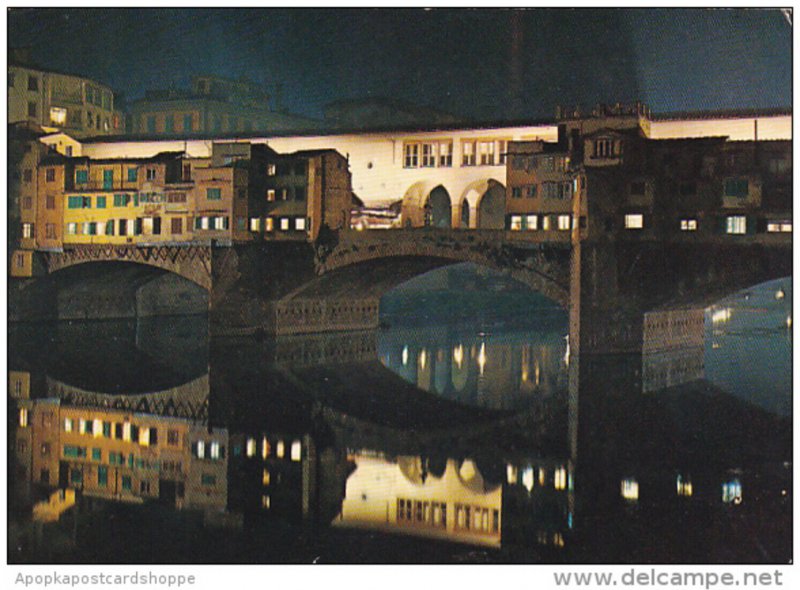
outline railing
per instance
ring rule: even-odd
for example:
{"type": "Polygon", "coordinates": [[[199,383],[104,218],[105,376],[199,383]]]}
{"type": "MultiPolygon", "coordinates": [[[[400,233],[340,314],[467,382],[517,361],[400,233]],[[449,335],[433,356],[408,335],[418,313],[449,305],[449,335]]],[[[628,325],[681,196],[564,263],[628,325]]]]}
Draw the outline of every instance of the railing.
{"type": "Polygon", "coordinates": [[[138,190],[137,181],[124,182],[116,181],[109,183],[92,181],[82,182],[83,183],[75,182],[72,189],[66,189],[71,192],[92,191],[133,191],[138,190]]]}

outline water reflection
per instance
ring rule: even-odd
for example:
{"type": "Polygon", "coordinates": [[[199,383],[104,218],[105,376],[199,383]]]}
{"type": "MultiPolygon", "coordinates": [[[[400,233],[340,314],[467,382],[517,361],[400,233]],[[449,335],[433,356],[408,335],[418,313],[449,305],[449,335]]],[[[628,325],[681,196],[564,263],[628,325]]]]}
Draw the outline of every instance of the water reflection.
{"type": "Polygon", "coordinates": [[[709,309],[706,325],[706,339],[707,379],[740,398],[756,404],[767,410],[785,416],[791,415],[792,388],[791,377],[792,337],[792,279],[780,279],[732,296],[709,309]]]}
{"type": "MultiPolygon", "coordinates": [[[[746,311],[726,302],[732,311],[722,334],[710,333],[698,355],[696,328],[721,329],[695,312],[659,312],[646,319],[643,354],[574,362],[581,384],[579,404],[568,403],[565,357],[567,344],[560,326],[520,330],[482,325],[393,326],[379,332],[194,342],[132,324],[134,338],[118,325],[55,327],[36,336],[45,342],[62,342],[68,330],[73,347],[24,344],[29,332],[12,333],[9,412],[13,418],[9,472],[11,561],[180,561],[275,562],[412,560],[463,561],[479,546],[495,561],[606,562],[784,562],[791,557],[791,421],[701,379],[719,370],[720,356],[709,354],[708,341],[718,339],[726,352],[732,339],[766,338],[760,323],[736,325],[746,311]],[[158,351],[162,358],[181,341],[195,357],[176,367],[153,361],[143,373],[120,368],[143,351],[158,351]],[[105,374],[119,376],[112,387],[91,377],[93,359],[106,365],[105,374]],[[80,334],[111,334],[126,345],[109,346],[80,334]],[[580,411],[577,447],[572,447],[568,431],[580,411]]],[[[785,303],[772,289],[763,300],[785,303]]],[[[758,291],[745,302],[762,305],[758,291]]],[[[772,341],[786,335],[772,329],[772,341]]]]}
{"type": "Polygon", "coordinates": [[[378,334],[378,353],[383,365],[407,381],[421,389],[455,401],[498,409],[510,409],[522,407],[532,396],[550,396],[567,388],[567,367],[565,356],[568,346],[563,334],[564,326],[547,326],[542,332],[505,330],[491,333],[481,332],[477,326],[429,326],[393,327],[378,334]]]}

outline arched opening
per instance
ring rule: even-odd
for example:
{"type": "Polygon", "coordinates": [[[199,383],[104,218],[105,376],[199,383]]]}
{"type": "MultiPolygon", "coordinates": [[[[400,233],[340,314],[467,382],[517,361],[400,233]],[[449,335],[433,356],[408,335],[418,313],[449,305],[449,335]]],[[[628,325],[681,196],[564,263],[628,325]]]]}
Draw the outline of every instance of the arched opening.
{"type": "Polygon", "coordinates": [[[424,210],[424,223],[425,227],[445,228],[451,227],[451,201],[448,192],[440,185],[431,191],[425,203],[424,210]]]}
{"type": "Polygon", "coordinates": [[[380,304],[380,330],[377,337],[379,357],[383,365],[418,388],[448,400],[493,410],[513,410],[524,407],[533,399],[555,395],[565,390],[568,380],[568,368],[564,361],[567,346],[568,320],[566,312],[556,303],[504,273],[470,263],[459,263],[445,266],[419,275],[398,285],[383,295],[380,304]]]}
{"type": "Polygon", "coordinates": [[[463,199],[460,208],[460,227],[466,229],[470,227],[470,207],[469,203],[467,199],[463,199]]]}
{"type": "Polygon", "coordinates": [[[208,291],[193,281],[158,267],[130,262],[116,261],[93,261],[70,266],[57,271],[41,279],[43,289],[48,292],[54,303],[51,312],[56,320],[91,320],[208,314],[208,291]]]}
{"type": "Polygon", "coordinates": [[[452,226],[452,205],[449,192],[443,185],[422,181],[414,184],[407,190],[403,198],[401,208],[402,226],[406,228],[417,227],[428,227],[447,228],[452,226]]]}
{"type": "Polygon", "coordinates": [[[469,184],[463,192],[461,209],[462,221],[466,219],[467,223],[463,227],[486,229],[503,229],[505,225],[505,186],[495,179],[482,179],[469,184]],[[468,213],[463,212],[466,207],[468,213]]]}
{"type": "Polygon", "coordinates": [[[477,218],[477,226],[481,229],[504,229],[505,225],[505,207],[506,195],[505,188],[500,183],[493,181],[489,181],[489,185],[478,203],[477,218]]]}

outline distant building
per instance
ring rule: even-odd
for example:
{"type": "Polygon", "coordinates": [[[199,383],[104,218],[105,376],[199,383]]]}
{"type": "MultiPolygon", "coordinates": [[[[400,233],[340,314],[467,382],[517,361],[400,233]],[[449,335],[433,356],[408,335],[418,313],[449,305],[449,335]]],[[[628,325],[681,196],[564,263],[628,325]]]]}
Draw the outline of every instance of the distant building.
{"type": "Polygon", "coordinates": [[[335,101],[325,106],[324,112],[325,120],[334,128],[358,130],[395,128],[402,127],[417,126],[452,125],[465,122],[462,119],[449,113],[428,107],[423,107],[396,99],[376,97],[335,101]]]}
{"type": "Polygon", "coordinates": [[[271,110],[269,96],[252,83],[245,80],[236,81],[212,76],[196,76],[192,82],[192,87],[190,91],[173,89],[147,91],[144,98],[133,102],[131,109],[131,124],[128,132],[138,135],[181,136],[212,133],[219,134],[232,134],[259,131],[299,131],[316,128],[319,122],[307,118],[271,110]]]}
{"type": "Polygon", "coordinates": [[[26,61],[24,53],[12,51],[8,67],[8,123],[29,122],[45,128],[53,128],[66,131],[77,137],[119,134],[125,132],[125,119],[123,113],[116,108],[114,91],[109,87],[86,77],[59,72],[34,65],[26,61]]]}

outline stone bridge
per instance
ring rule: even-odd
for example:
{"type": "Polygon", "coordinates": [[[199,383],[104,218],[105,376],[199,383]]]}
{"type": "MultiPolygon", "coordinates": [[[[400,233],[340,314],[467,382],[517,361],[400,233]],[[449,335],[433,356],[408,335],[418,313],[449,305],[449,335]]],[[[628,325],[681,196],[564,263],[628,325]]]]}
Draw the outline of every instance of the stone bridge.
{"type": "Polygon", "coordinates": [[[546,243],[508,239],[507,232],[500,230],[461,230],[420,228],[415,229],[344,232],[328,243],[316,244],[314,261],[314,276],[280,297],[274,305],[274,331],[279,334],[336,330],[366,329],[378,327],[379,300],[387,292],[406,281],[433,269],[462,262],[469,262],[496,270],[545,295],[565,308],[569,306],[570,245],[568,239],[553,243],[546,243]]]}
{"type": "Polygon", "coordinates": [[[204,245],[135,247],[95,245],[66,249],[61,253],[43,253],[45,273],[57,276],[65,272],[71,282],[55,303],[60,319],[176,314],[186,304],[195,312],[210,313],[211,330],[216,334],[245,334],[260,331],[280,335],[372,329],[378,327],[380,297],[402,282],[439,267],[466,261],[494,269],[536,290],[570,311],[572,349],[619,351],[642,350],[644,313],[654,310],[697,308],[764,281],[792,275],[791,237],[769,234],[693,236],[681,232],[657,239],[633,232],[587,239],[578,228],[568,232],[512,232],[503,230],[415,229],[351,231],[325,234],[314,245],[303,242],[265,242],[222,247],[204,245]],[[119,302],[127,299],[136,302],[123,310],[119,302]],[[87,273],[69,272],[85,266],[87,273]],[[100,272],[114,267],[116,274],[100,272]]]}
{"type": "Polygon", "coordinates": [[[99,244],[95,245],[76,245],[59,252],[45,252],[46,272],[51,273],[80,264],[95,262],[127,262],[155,267],[183,277],[210,291],[212,287],[212,275],[211,270],[212,250],[211,246],[152,246],[146,247],[122,245],[99,244]]]}

